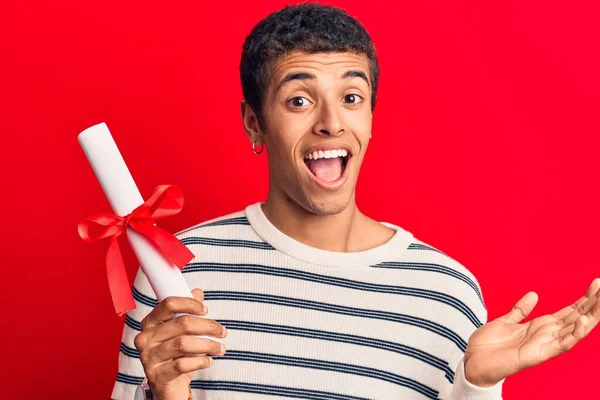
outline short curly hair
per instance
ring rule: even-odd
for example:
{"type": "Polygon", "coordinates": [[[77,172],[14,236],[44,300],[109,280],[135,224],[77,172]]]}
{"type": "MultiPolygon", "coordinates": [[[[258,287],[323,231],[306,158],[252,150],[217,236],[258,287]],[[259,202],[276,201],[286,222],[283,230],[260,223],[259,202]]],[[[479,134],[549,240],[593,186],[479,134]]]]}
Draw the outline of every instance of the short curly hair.
{"type": "Polygon", "coordinates": [[[371,90],[371,110],[374,111],[379,73],[377,54],[371,38],[365,28],[345,11],[339,8],[315,3],[303,3],[297,5],[289,6],[270,14],[259,22],[245,39],[240,64],[240,73],[244,99],[252,108],[257,115],[259,123],[264,128],[263,106],[265,94],[269,79],[271,64],[280,57],[292,51],[299,50],[310,54],[326,52],[350,52],[367,55],[370,70],[371,90]]]}

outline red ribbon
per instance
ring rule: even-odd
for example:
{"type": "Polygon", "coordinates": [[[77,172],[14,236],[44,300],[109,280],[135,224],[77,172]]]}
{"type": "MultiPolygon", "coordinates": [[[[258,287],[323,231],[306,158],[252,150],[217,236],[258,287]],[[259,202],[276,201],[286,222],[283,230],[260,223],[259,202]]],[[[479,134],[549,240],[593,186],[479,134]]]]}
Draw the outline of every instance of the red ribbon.
{"type": "Polygon", "coordinates": [[[168,232],[154,225],[154,220],[174,215],[182,211],[184,200],[183,192],[177,186],[169,185],[159,185],[155,189],[151,197],[143,204],[124,217],[121,217],[111,213],[101,213],[82,219],[78,224],[78,232],[80,237],[87,242],[93,242],[104,238],[111,237],[106,256],[106,266],[110,290],[115,310],[119,316],[136,307],[134,301],[117,239],[129,227],[141,234],[154,245],[169,260],[181,269],[194,257],[193,253],[181,242],[168,232]],[[92,228],[95,232],[91,233],[92,228]]]}

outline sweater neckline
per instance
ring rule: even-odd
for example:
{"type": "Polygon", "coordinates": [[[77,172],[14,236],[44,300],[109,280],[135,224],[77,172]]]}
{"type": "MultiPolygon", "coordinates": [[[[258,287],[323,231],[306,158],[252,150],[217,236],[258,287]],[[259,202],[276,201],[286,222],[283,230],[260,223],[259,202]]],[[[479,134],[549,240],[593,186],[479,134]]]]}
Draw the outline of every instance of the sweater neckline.
{"type": "Polygon", "coordinates": [[[277,250],[299,260],[320,266],[344,268],[355,268],[368,267],[386,261],[397,259],[408,247],[413,240],[413,234],[398,226],[385,222],[379,222],[397,232],[385,243],[367,250],[356,252],[337,252],[317,248],[307,245],[288,236],[275,227],[266,216],[262,209],[263,202],[258,202],[245,207],[246,216],[251,226],[258,235],[277,250]]]}

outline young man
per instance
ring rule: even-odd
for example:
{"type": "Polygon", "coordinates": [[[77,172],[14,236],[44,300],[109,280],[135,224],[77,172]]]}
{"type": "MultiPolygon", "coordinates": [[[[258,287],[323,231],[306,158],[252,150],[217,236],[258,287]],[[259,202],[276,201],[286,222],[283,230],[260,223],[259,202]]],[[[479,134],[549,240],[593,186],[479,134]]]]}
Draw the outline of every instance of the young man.
{"type": "Polygon", "coordinates": [[[230,215],[182,231],[176,235],[196,256],[182,271],[194,295],[195,299],[169,298],[159,304],[143,272],[139,271],[133,288],[138,307],[127,315],[119,359],[119,373],[111,398],[121,400],[144,396],[138,386],[146,378],[156,400],[208,399],[272,399],[281,398],[332,399],[500,399],[504,378],[569,349],[592,329],[600,316],[599,281],[595,281],[574,312],[571,307],[521,325],[538,299],[530,292],[506,315],[486,325],[487,312],[478,282],[468,269],[396,225],[377,222],[361,213],[355,202],[355,186],[369,142],[378,81],[378,61],[371,39],[362,26],[340,9],[314,4],[301,4],[271,14],[253,29],[244,46],[240,70],[244,95],[241,111],[245,128],[256,154],[268,149],[270,187],[267,200],[230,215]],[[207,317],[186,316],[174,318],[174,313],[188,313],[207,317]]]}

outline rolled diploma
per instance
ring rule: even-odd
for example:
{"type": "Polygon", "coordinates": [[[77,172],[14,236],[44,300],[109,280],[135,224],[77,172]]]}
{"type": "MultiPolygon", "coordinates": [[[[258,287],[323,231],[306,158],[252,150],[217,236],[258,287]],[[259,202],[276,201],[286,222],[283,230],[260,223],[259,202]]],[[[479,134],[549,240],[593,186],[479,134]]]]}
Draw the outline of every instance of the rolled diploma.
{"type": "MultiPolygon", "coordinates": [[[[144,201],[130,172],[106,124],[103,122],[85,129],[78,136],[78,140],[115,214],[122,217],[129,214],[136,208],[142,205],[144,201]]],[[[171,296],[194,298],[179,268],[167,259],[144,237],[131,228],[127,228],[126,233],[127,237],[144,273],[157,297],[159,302],[171,296]]],[[[215,337],[199,336],[197,337],[215,340],[215,337]]],[[[175,317],[185,314],[179,313],[175,317]]]]}

